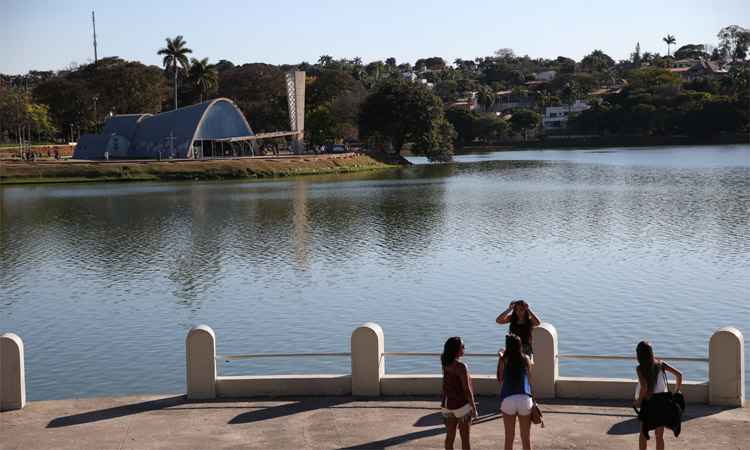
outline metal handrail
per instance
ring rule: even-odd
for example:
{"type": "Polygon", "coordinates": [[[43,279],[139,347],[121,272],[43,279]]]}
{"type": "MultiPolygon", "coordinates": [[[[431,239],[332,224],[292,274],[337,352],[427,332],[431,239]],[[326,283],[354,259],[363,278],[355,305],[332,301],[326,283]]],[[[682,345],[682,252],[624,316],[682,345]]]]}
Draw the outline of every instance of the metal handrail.
{"type": "Polygon", "coordinates": [[[261,353],[255,354],[233,355],[217,355],[214,359],[227,361],[253,359],[258,358],[279,358],[302,357],[350,357],[352,353],[336,352],[323,352],[319,353],[261,353]]]}
{"type": "MultiPolygon", "coordinates": [[[[420,356],[439,357],[442,353],[434,352],[384,352],[382,356],[395,356],[399,357],[406,356],[420,356]]],[[[499,355],[495,352],[496,353],[467,353],[463,355],[466,357],[481,357],[479,358],[487,357],[491,357],[495,358],[499,355]]]]}
{"type": "MultiPolygon", "coordinates": [[[[219,355],[214,358],[218,360],[230,361],[263,358],[284,358],[307,357],[350,357],[352,353],[346,352],[319,352],[317,353],[262,353],[238,355],[219,355]]],[[[570,360],[574,359],[589,360],[614,360],[627,361],[636,360],[635,356],[611,355],[587,355],[563,354],[557,356],[561,360],[570,360]]],[[[439,357],[442,353],[434,352],[383,352],[382,356],[397,357],[439,357]]],[[[699,357],[673,357],[660,357],[659,359],[682,362],[709,362],[709,358],[699,357]]],[[[486,358],[495,358],[499,354],[494,353],[467,353],[463,356],[469,357],[486,358]]]]}
{"type": "MultiPolygon", "coordinates": [[[[558,359],[573,359],[596,360],[635,360],[636,356],[607,355],[558,355],[558,359]]],[[[660,357],[657,358],[661,360],[688,362],[709,362],[709,358],[695,357],[660,357]]]]}

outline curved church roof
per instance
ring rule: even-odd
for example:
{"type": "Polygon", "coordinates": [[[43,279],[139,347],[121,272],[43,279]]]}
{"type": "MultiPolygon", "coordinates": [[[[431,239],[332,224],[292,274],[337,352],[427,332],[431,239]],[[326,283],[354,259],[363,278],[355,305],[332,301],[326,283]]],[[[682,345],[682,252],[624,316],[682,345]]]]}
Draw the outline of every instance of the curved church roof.
{"type": "Polygon", "coordinates": [[[219,98],[155,115],[141,114],[119,115],[111,118],[107,123],[101,135],[84,135],[76,148],[74,157],[82,159],[102,159],[106,150],[114,157],[135,158],[155,158],[160,157],[191,158],[194,140],[210,140],[255,135],[243,114],[231,100],[224,98],[219,98]]]}

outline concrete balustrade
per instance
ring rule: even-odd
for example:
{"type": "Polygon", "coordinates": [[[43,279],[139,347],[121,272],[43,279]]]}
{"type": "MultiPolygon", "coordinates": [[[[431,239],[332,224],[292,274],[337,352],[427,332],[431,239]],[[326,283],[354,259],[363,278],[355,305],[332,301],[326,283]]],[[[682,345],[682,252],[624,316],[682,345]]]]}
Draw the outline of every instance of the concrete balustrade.
{"type": "Polygon", "coordinates": [[[201,325],[192,328],[189,332],[186,339],[186,361],[187,383],[187,395],[189,399],[212,399],[216,397],[216,383],[217,379],[216,362],[216,339],[215,334],[211,328],[205,325],[201,325]]]}
{"type": "MultiPolygon", "coordinates": [[[[440,374],[385,374],[384,332],[376,323],[367,323],[354,330],[351,337],[351,374],[252,376],[218,376],[216,361],[216,335],[210,327],[203,325],[192,328],[186,338],[186,370],[187,398],[192,399],[205,399],[262,396],[295,396],[312,395],[327,396],[350,395],[367,397],[409,395],[436,395],[441,392],[442,378],[440,374]]],[[[633,398],[637,381],[633,379],[570,377],[559,377],[558,335],[555,327],[546,322],[534,329],[535,366],[532,380],[536,397],[543,399],[611,399],[628,400],[633,398]]],[[[709,378],[707,382],[684,381],[682,389],[687,402],[727,406],[742,407],[745,403],[745,378],[744,337],[737,328],[725,327],[716,331],[709,341],[709,378]]],[[[4,411],[24,408],[26,401],[24,347],[21,338],[13,333],[0,335],[0,410],[4,411]]],[[[500,389],[494,374],[476,374],[472,374],[476,393],[480,395],[496,395],[500,389]]]]}
{"type": "Polygon", "coordinates": [[[557,331],[555,327],[548,323],[543,323],[533,329],[534,365],[532,372],[532,383],[534,394],[538,399],[544,399],[555,398],[556,394],[556,381],[559,377],[559,368],[557,336],[557,331]]]}
{"type": "MultiPolygon", "coordinates": [[[[442,376],[438,374],[389,374],[385,373],[384,336],[382,328],[374,323],[367,323],[354,330],[351,337],[351,374],[260,376],[216,376],[216,341],[214,332],[205,325],[193,328],[187,338],[188,397],[197,399],[223,397],[326,395],[351,395],[367,397],[410,395],[439,395],[442,388],[442,376]]],[[[565,377],[559,376],[558,332],[550,323],[543,323],[533,331],[535,359],[532,382],[535,394],[539,399],[590,399],[629,400],[633,398],[637,380],[621,378],[565,377]]],[[[684,381],[682,390],[687,402],[731,406],[743,406],[745,402],[744,342],[742,334],[736,328],[722,328],[711,337],[709,353],[709,382],[684,381]]],[[[480,395],[497,395],[500,387],[494,374],[475,374],[473,376],[475,392],[480,395]]]]}
{"type": "Polygon", "coordinates": [[[7,333],[0,336],[0,411],[6,411],[22,409],[26,403],[25,372],[24,348],[23,343],[20,337],[12,333],[7,333]]]}
{"type": "Polygon", "coordinates": [[[359,327],[352,333],[351,346],[352,394],[356,396],[381,396],[381,380],[385,374],[384,354],[384,337],[382,328],[378,324],[370,322],[359,327]]]}
{"type": "Polygon", "coordinates": [[[710,404],[730,406],[743,406],[745,402],[745,381],[744,338],[738,329],[731,327],[725,327],[716,331],[712,336],[709,343],[709,384],[708,395],[710,404]]]}

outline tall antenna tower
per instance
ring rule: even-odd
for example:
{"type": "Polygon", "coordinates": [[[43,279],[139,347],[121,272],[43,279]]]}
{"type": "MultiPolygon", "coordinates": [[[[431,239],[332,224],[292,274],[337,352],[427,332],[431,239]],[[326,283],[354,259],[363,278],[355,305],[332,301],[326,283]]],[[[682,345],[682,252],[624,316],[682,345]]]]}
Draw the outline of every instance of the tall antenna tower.
{"type": "Polygon", "coordinates": [[[97,46],[96,34],[95,17],[95,13],[92,9],[92,15],[93,35],[93,42],[95,61],[95,65],[98,61],[97,46]]]}

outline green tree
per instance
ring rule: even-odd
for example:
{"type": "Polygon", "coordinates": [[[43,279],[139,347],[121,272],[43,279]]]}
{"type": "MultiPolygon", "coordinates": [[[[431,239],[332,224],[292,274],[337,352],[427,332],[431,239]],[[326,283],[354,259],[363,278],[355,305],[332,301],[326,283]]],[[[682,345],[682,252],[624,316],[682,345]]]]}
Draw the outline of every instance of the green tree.
{"type": "Polygon", "coordinates": [[[200,60],[193,58],[191,60],[189,76],[190,76],[190,80],[200,93],[200,102],[203,102],[210,92],[216,89],[218,85],[218,72],[216,68],[208,63],[208,58],[204,58],[200,60]]]}
{"type": "Polygon", "coordinates": [[[415,62],[415,67],[420,68],[418,67],[423,67],[427,69],[437,71],[446,69],[446,63],[444,59],[440,57],[434,56],[436,57],[431,57],[427,58],[419,59],[415,62]]]}
{"type": "Polygon", "coordinates": [[[364,139],[384,139],[390,143],[398,154],[407,142],[411,142],[413,151],[417,154],[423,154],[432,160],[446,161],[452,158],[452,143],[455,132],[445,118],[442,101],[425,87],[419,84],[393,80],[382,82],[365,100],[361,107],[359,117],[359,126],[360,136],[364,139]]]}
{"type": "Polygon", "coordinates": [[[640,67],[642,63],[642,58],[640,44],[638,41],[635,48],[635,50],[631,55],[631,60],[633,64],[636,68],[640,67]]]}
{"type": "Polygon", "coordinates": [[[514,111],[510,119],[511,127],[515,131],[523,134],[525,142],[527,139],[528,131],[536,128],[541,123],[541,115],[533,111],[526,109],[519,109],[514,111]]]}
{"type": "Polygon", "coordinates": [[[446,118],[452,125],[456,132],[456,143],[460,148],[469,144],[476,138],[477,125],[479,120],[479,114],[461,109],[451,109],[445,112],[446,118]]]}
{"type": "Polygon", "coordinates": [[[717,35],[720,41],[719,48],[723,54],[731,58],[732,62],[736,62],[738,60],[743,60],[747,57],[748,49],[750,45],[750,30],[744,28],[736,25],[732,25],[721,29],[717,35]]]}
{"type": "Polygon", "coordinates": [[[493,114],[481,116],[475,125],[475,133],[477,138],[488,144],[496,143],[508,136],[510,130],[510,126],[507,121],[493,114]]]}
{"type": "Polygon", "coordinates": [[[492,89],[486,86],[481,86],[477,92],[477,100],[480,106],[486,111],[490,110],[494,104],[496,100],[496,96],[492,89]]]}
{"type": "Polygon", "coordinates": [[[168,87],[162,70],[154,66],[147,66],[137,62],[126,61],[116,57],[101,58],[96,64],[83,65],[72,71],[63,72],[57,76],[39,84],[33,91],[34,102],[48,105],[50,115],[56,128],[67,134],[72,125],[83,130],[93,129],[95,125],[108,112],[119,114],[140,113],[159,113],[162,109],[163,100],[168,99],[168,87]],[[94,118],[93,104],[95,95],[97,99],[97,113],[98,117],[94,118]]]}
{"type": "Polygon", "coordinates": [[[219,81],[218,96],[231,98],[242,111],[255,132],[267,132],[289,129],[288,107],[286,93],[285,72],[276,66],[257,63],[255,64],[245,64],[219,73],[219,81]]]}
{"type": "Polygon", "coordinates": [[[687,44],[682,46],[676,50],[674,55],[675,59],[700,59],[709,57],[705,50],[705,45],[701,44],[687,44]]]}
{"type": "Polygon", "coordinates": [[[332,65],[333,61],[334,61],[332,56],[328,55],[321,55],[318,61],[318,65],[323,67],[327,67],[331,65],[332,65]]]}
{"type": "Polygon", "coordinates": [[[668,58],[670,55],[670,46],[676,43],[676,40],[674,36],[668,34],[667,36],[663,37],[663,41],[667,44],[668,48],[668,58]]]}
{"type": "Polygon", "coordinates": [[[188,54],[192,53],[192,50],[186,47],[187,44],[182,35],[177,35],[174,39],[166,38],[166,47],[161,49],[156,53],[159,55],[164,55],[163,60],[163,66],[166,70],[171,69],[173,74],[174,92],[174,109],[178,109],[178,100],[177,96],[178,88],[178,66],[187,72],[189,68],[188,54]]]}
{"type": "Polygon", "coordinates": [[[581,68],[590,72],[600,72],[607,71],[611,67],[615,65],[615,61],[601,50],[594,50],[593,52],[583,58],[580,63],[581,68]]]}

